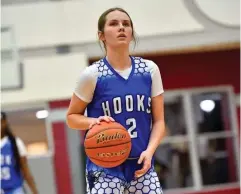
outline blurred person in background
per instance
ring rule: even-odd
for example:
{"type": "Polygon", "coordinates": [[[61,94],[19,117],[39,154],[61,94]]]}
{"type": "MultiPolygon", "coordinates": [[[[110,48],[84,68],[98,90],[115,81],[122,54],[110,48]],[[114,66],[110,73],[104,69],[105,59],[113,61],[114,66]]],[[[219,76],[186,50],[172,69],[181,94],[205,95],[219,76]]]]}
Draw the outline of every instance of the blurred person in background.
{"type": "Polygon", "coordinates": [[[27,160],[27,152],[24,144],[22,140],[18,137],[14,136],[10,129],[8,124],[7,119],[6,113],[2,112],[1,113],[1,169],[1,194],[25,194],[23,185],[25,179],[33,194],[38,194],[36,186],[32,175],[31,175],[27,160]]]}

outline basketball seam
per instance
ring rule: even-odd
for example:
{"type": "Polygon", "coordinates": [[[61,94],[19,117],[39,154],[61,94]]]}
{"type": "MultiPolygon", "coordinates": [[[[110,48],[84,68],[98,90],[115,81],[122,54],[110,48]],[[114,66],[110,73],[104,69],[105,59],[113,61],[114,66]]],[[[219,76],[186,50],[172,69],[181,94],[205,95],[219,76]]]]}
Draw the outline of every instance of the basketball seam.
{"type": "MultiPolygon", "coordinates": [[[[109,163],[113,162],[117,162],[124,159],[125,157],[122,158],[118,160],[109,161],[105,161],[101,160],[91,157],[88,158],[92,159],[97,160],[97,161],[109,163]]],[[[124,162],[124,161],[123,160],[123,162],[124,162]]]]}
{"type": "MultiPolygon", "coordinates": [[[[92,136],[84,139],[89,139],[96,135],[97,134],[101,132],[103,132],[110,129],[121,129],[125,131],[128,131],[124,128],[116,128],[110,127],[106,128],[104,130],[100,131],[99,131],[92,136]]],[[[87,133],[86,137],[88,135],[88,131],[87,133]]],[[[90,128],[90,130],[91,130],[91,129],[90,128]]]]}
{"type": "Polygon", "coordinates": [[[85,147],[85,149],[90,149],[103,148],[115,146],[126,144],[132,142],[130,141],[127,142],[119,144],[109,145],[108,145],[100,147],[91,147],[89,148],[90,147],[85,147]]]}

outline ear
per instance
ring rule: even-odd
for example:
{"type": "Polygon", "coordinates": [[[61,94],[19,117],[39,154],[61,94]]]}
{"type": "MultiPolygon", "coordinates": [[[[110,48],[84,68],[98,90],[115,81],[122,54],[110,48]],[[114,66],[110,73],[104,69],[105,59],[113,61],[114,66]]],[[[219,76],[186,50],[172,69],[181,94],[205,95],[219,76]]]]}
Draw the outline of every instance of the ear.
{"type": "Polygon", "coordinates": [[[100,31],[98,31],[98,36],[100,41],[105,41],[104,33],[100,31]]]}

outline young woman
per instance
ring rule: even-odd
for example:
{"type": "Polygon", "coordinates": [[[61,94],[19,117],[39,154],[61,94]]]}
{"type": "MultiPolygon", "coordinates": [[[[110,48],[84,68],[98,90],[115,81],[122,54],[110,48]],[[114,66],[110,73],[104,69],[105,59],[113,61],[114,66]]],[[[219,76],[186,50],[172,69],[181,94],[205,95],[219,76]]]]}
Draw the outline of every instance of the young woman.
{"type": "Polygon", "coordinates": [[[165,134],[164,114],[163,105],[163,89],[161,77],[158,67],[153,61],[130,56],[129,47],[132,40],[135,41],[134,28],[133,23],[128,13],[124,10],[120,8],[111,8],[104,12],[100,17],[98,23],[98,31],[99,39],[103,44],[106,51],[106,57],[94,63],[85,69],[81,74],[70,103],[67,115],[67,123],[69,127],[73,129],[84,130],[91,129],[93,125],[98,124],[103,120],[109,122],[116,121],[126,127],[132,139],[132,149],[129,158],[122,165],[112,168],[103,168],[96,165],[87,159],[86,171],[87,173],[87,193],[155,193],[159,194],[162,193],[161,187],[156,173],[153,166],[153,155],[165,134]],[[84,116],[85,109],[87,109],[87,116],[84,116]]]}
{"type": "Polygon", "coordinates": [[[24,180],[26,180],[33,194],[37,194],[38,193],[32,176],[29,169],[26,156],[27,154],[25,146],[20,138],[14,136],[10,129],[8,124],[7,119],[6,113],[2,112],[1,113],[1,168],[1,194],[24,194],[23,185],[24,180]]]}

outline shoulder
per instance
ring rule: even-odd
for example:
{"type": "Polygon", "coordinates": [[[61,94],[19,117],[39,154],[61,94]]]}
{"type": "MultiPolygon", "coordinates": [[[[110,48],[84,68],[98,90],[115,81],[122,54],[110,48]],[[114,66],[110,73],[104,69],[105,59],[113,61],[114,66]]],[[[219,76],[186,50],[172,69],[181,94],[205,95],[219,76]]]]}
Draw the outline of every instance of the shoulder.
{"type": "Polygon", "coordinates": [[[21,149],[26,149],[25,145],[21,138],[17,137],[15,138],[16,140],[16,144],[18,148],[18,149],[23,150],[21,149]]]}
{"type": "Polygon", "coordinates": [[[154,62],[152,60],[144,59],[143,60],[147,66],[150,70],[158,69],[158,65],[154,62]]]}
{"type": "Polygon", "coordinates": [[[24,143],[21,138],[17,137],[16,138],[15,137],[17,146],[20,145],[24,145],[24,143]]]}
{"type": "Polygon", "coordinates": [[[93,63],[82,71],[78,77],[77,84],[76,84],[74,92],[76,96],[80,98],[82,100],[89,103],[92,100],[95,88],[96,88],[97,81],[100,76],[100,71],[103,67],[102,66],[103,62],[104,64],[103,60],[100,60],[93,63]]]}
{"type": "Polygon", "coordinates": [[[16,144],[18,148],[20,156],[26,156],[27,155],[27,151],[24,143],[21,138],[17,137],[16,138],[16,144]]]}
{"type": "Polygon", "coordinates": [[[108,68],[103,59],[101,59],[99,60],[94,62],[84,70],[84,74],[89,77],[96,78],[100,77],[106,72],[104,71],[108,71],[108,68]]]}
{"type": "Polygon", "coordinates": [[[97,76],[99,78],[104,77],[102,78],[110,77],[114,74],[113,73],[110,68],[106,63],[104,60],[104,58],[101,59],[93,63],[91,64],[93,65],[91,65],[94,72],[95,72],[95,76],[97,76]]]}
{"type": "Polygon", "coordinates": [[[83,74],[88,77],[91,77],[98,76],[98,64],[99,63],[95,62],[90,65],[91,66],[86,67],[82,73],[83,74]]]}
{"type": "Polygon", "coordinates": [[[89,66],[85,68],[85,69],[81,71],[80,75],[78,77],[78,82],[81,83],[85,84],[95,82],[97,79],[99,75],[98,68],[98,64],[99,63],[95,62],[93,63],[89,66]]]}
{"type": "Polygon", "coordinates": [[[135,63],[135,67],[138,68],[146,68],[144,69],[152,74],[156,71],[159,70],[158,65],[154,62],[151,60],[146,59],[139,57],[133,57],[133,59],[135,63]]]}

